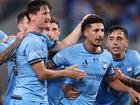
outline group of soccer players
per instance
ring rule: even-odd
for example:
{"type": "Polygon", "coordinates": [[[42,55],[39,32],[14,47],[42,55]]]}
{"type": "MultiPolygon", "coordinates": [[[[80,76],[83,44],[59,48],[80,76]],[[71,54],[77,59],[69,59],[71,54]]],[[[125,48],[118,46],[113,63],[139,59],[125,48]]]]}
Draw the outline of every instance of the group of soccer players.
{"type": "Polygon", "coordinates": [[[45,0],[31,0],[25,7],[23,11],[18,15],[18,27],[20,31],[17,34],[17,36],[8,36],[2,32],[0,34],[0,64],[6,61],[8,65],[9,80],[3,103],[3,105],[130,105],[130,96],[134,102],[133,104],[140,104],[140,95],[137,90],[140,88],[140,56],[138,52],[134,50],[127,49],[128,45],[128,32],[124,27],[117,25],[110,27],[107,34],[107,45],[108,49],[104,49],[102,46],[102,42],[104,38],[104,22],[103,18],[97,15],[93,14],[89,14],[83,18],[83,19],[77,26],[73,31],[73,32],[60,42],[58,40],[60,33],[60,29],[59,22],[54,18],[50,16],[51,6],[49,2],[45,0]],[[76,44],[81,34],[85,35],[85,39],[82,43],[76,44]]]}

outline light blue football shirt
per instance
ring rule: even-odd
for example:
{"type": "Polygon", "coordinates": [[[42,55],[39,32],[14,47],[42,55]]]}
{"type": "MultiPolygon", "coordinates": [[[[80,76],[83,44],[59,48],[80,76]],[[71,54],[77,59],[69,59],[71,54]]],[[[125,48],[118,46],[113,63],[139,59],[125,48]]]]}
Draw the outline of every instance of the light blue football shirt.
{"type": "Polygon", "coordinates": [[[72,46],[61,51],[54,56],[52,60],[52,63],[58,67],[64,66],[68,66],[72,65],[77,64],[79,69],[84,70],[87,74],[87,76],[86,77],[81,79],[78,81],[76,81],[73,79],[66,80],[67,83],[75,86],[78,90],[80,94],[80,96],[74,100],[69,100],[65,98],[62,99],[61,102],[62,105],[94,105],[95,100],[100,84],[105,73],[109,75],[112,75],[113,73],[111,65],[112,63],[112,57],[110,53],[106,50],[102,50],[101,52],[97,53],[88,52],[88,51],[84,46],[83,44],[78,44],[73,46],[72,46]],[[72,83],[74,84],[71,84],[72,83]]]}
{"type": "Polygon", "coordinates": [[[32,101],[37,102],[44,103],[48,104],[47,90],[46,85],[46,81],[44,80],[39,80],[37,76],[31,66],[32,64],[42,60],[44,60],[45,65],[47,62],[48,55],[47,44],[48,44],[46,40],[46,36],[38,33],[29,32],[22,41],[20,45],[17,50],[16,55],[16,62],[18,70],[18,74],[16,78],[16,85],[14,89],[13,95],[17,95],[22,97],[22,100],[28,101],[32,101]]]}
{"type": "MultiPolygon", "coordinates": [[[[106,89],[108,88],[105,81],[102,81],[97,97],[96,103],[98,104],[96,105],[130,105],[130,98],[128,93],[119,92],[112,89],[113,90],[106,89]]],[[[117,60],[114,59],[113,65],[115,66],[113,67],[119,67],[122,72],[123,73],[127,76],[134,78],[139,75],[140,75],[140,56],[138,52],[134,50],[126,50],[125,53],[125,57],[123,59],[117,60]]]]}
{"type": "MultiPolygon", "coordinates": [[[[6,61],[8,68],[8,79],[6,91],[4,96],[3,105],[9,105],[12,93],[14,88],[15,82],[15,78],[13,70],[13,66],[14,64],[13,59],[8,60],[6,61]]],[[[4,51],[7,47],[8,49],[8,46],[12,44],[15,40],[16,36],[15,38],[10,38],[7,43],[2,43],[1,41],[0,46],[0,52],[4,51]]],[[[13,56],[15,52],[11,55],[12,56],[13,56]]],[[[11,56],[10,58],[12,58],[11,56]]]]}
{"type": "Polygon", "coordinates": [[[7,37],[6,33],[4,33],[4,32],[0,30],[0,40],[1,40],[6,37],[7,37]]]}

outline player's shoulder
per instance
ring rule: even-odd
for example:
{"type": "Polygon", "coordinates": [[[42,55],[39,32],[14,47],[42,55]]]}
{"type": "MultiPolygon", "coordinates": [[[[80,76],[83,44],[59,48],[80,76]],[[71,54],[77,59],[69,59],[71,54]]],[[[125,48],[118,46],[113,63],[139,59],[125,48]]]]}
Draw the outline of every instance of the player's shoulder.
{"type": "Polygon", "coordinates": [[[71,46],[70,46],[61,50],[60,53],[64,53],[73,54],[77,54],[82,50],[83,44],[76,44],[71,46]]]}
{"type": "Polygon", "coordinates": [[[29,44],[27,43],[32,44],[37,44],[41,43],[41,36],[40,38],[41,35],[29,32],[27,34],[22,41],[22,43],[24,43],[29,44]]]}
{"type": "Polygon", "coordinates": [[[130,57],[139,56],[139,52],[137,50],[127,49],[125,52],[127,56],[132,56],[130,57]]]}
{"type": "Polygon", "coordinates": [[[106,49],[104,49],[102,54],[103,58],[112,63],[113,62],[113,58],[111,53],[106,49]]]}
{"type": "Polygon", "coordinates": [[[126,57],[125,58],[129,60],[127,61],[134,62],[140,61],[140,53],[139,55],[138,51],[129,49],[125,51],[126,55],[125,53],[126,57]]]}
{"type": "Polygon", "coordinates": [[[109,49],[103,49],[103,53],[104,55],[112,57],[112,54],[107,50],[109,49]]]}

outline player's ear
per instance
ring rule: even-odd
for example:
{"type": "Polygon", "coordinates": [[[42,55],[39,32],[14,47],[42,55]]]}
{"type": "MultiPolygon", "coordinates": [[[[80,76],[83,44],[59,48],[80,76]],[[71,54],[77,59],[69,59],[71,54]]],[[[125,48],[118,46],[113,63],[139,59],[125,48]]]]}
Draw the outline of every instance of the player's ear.
{"type": "Polygon", "coordinates": [[[20,24],[18,24],[18,29],[21,30],[23,26],[20,24]]]}
{"type": "Polygon", "coordinates": [[[128,40],[126,40],[125,46],[127,49],[128,45],[128,40]]]}
{"type": "Polygon", "coordinates": [[[106,45],[107,47],[108,49],[108,40],[106,45]]]}
{"type": "Polygon", "coordinates": [[[108,43],[108,38],[107,36],[106,43],[107,49],[109,44],[108,43]]]}
{"type": "Polygon", "coordinates": [[[87,35],[87,31],[85,29],[84,34],[85,38],[87,35]]]}
{"type": "Polygon", "coordinates": [[[29,14],[29,16],[30,20],[34,20],[36,18],[34,14],[29,14]]]}

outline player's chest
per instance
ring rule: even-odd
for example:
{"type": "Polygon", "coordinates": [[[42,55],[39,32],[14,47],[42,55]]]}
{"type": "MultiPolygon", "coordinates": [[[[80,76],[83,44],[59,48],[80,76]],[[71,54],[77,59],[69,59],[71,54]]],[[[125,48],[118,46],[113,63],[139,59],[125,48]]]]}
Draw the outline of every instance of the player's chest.
{"type": "Polygon", "coordinates": [[[81,56],[77,57],[74,57],[76,58],[70,61],[72,65],[75,64],[76,64],[79,66],[77,67],[83,70],[88,73],[93,73],[104,74],[109,67],[110,65],[110,61],[107,59],[103,57],[97,56],[81,56]]]}
{"type": "Polygon", "coordinates": [[[122,72],[123,73],[128,76],[131,76],[132,77],[134,73],[133,66],[133,65],[127,62],[119,62],[112,64],[116,66],[115,67],[121,68],[120,69],[122,72]]]}

